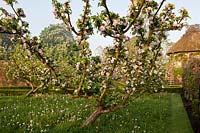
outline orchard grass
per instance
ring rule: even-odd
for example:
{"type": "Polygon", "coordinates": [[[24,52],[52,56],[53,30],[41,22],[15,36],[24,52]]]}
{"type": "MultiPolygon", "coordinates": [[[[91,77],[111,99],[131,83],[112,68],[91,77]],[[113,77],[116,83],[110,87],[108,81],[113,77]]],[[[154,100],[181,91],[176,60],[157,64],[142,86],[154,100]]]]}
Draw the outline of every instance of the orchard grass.
{"type": "Polygon", "coordinates": [[[193,133],[188,119],[182,104],[182,102],[179,94],[158,93],[156,94],[145,95],[129,103],[127,107],[119,110],[113,113],[104,114],[99,118],[91,125],[84,128],[80,128],[82,123],[91,112],[95,109],[94,105],[94,101],[79,98],[75,99],[70,98],[65,95],[43,95],[31,97],[27,98],[22,96],[0,96],[0,132],[53,132],[51,133],[60,132],[83,132],[92,133],[96,132],[107,133],[123,133],[132,133],[130,132],[139,133],[150,133],[148,132],[157,133],[171,132],[176,133],[177,132],[186,133],[193,133]]]}

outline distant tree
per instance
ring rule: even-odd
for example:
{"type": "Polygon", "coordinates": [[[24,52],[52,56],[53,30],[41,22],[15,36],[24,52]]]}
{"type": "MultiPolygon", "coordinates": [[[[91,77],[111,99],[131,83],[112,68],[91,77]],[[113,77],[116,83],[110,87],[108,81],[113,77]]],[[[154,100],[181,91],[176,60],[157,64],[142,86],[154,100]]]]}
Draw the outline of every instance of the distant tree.
{"type": "Polygon", "coordinates": [[[73,86],[74,69],[70,63],[69,65],[69,58],[72,58],[67,55],[66,49],[66,45],[62,44],[63,45],[58,45],[50,47],[51,48],[46,48],[45,51],[41,51],[41,54],[44,54],[49,61],[53,61],[56,62],[56,68],[55,72],[53,72],[44,64],[39,60],[35,54],[30,53],[30,51],[25,49],[20,45],[16,45],[12,55],[11,55],[8,64],[9,62],[7,69],[7,76],[10,78],[17,80],[25,81],[32,89],[25,96],[29,96],[33,93],[43,92],[48,92],[49,88],[54,90],[57,89],[67,91],[68,88],[72,88],[73,86]]]}
{"type": "Polygon", "coordinates": [[[74,65],[76,61],[75,57],[76,58],[78,54],[78,48],[75,44],[72,33],[68,31],[67,32],[67,27],[63,23],[61,24],[52,24],[42,30],[40,34],[40,39],[42,43],[42,47],[43,47],[47,56],[53,59],[58,61],[61,59],[67,59],[69,64],[74,65]]]}
{"type": "Polygon", "coordinates": [[[58,44],[62,44],[68,42],[72,42],[74,41],[72,33],[66,30],[66,26],[63,24],[51,24],[51,25],[43,29],[40,34],[40,38],[43,43],[44,46],[48,46],[48,47],[57,45],[58,44]]]}
{"type": "Polygon", "coordinates": [[[8,60],[10,55],[11,50],[13,45],[13,41],[12,43],[11,39],[13,35],[9,34],[1,33],[0,36],[0,52],[1,50],[0,57],[1,59],[5,59],[8,60]]]}

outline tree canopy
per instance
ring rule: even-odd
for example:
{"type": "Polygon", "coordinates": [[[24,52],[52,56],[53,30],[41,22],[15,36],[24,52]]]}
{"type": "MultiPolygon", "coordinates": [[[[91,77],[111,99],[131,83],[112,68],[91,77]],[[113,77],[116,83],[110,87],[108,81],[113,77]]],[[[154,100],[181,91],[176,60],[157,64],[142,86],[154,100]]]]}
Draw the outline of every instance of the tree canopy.
{"type": "Polygon", "coordinates": [[[40,38],[42,41],[44,46],[49,46],[47,47],[54,46],[59,44],[68,43],[66,42],[71,43],[74,41],[74,40],[71,32],[67,31],[66,28],[65,24],[52,24],[42,30],[40,34],[40,38]]]}
{"type": "Polygon", "coordinates": [[[13,35],[8,34],[4,34],[0,33],[0,51],[1,51],[0,55],[0,59],[2,59],[6,60],[4,59],[8,60],[10,56],[12,50],[13,42],[11,40],[13,36],[13,35]]]}

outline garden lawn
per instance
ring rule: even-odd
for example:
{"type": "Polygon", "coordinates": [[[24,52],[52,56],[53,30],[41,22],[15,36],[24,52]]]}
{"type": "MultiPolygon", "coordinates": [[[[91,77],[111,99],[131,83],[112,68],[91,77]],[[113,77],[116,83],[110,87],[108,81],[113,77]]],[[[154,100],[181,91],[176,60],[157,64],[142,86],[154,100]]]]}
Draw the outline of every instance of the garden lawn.
{"type": "Polygon", "coordinates": [[[193,132],[188,119],[185,111],[183,107],[180,95],[175,94],[160,93],[160,94],[145,95],[132,102],[130,102],[128,106],[113,113],[105,114],[98,119],[91,125],[82,129],[79,128],[82,123],[89,115],[94,109],[94,102],[83,99],[72,99],[64,95],[50,95],[27,98],[20,96],[21,97],[14,96],[0,97],[0,132],[53,132],[51,133],[59,132],[82,132],[93,133],[97,132],[106,133],[128,133],[132,132],[137,133],[169,133],[167,132],[176,133],[191,133],[193,132]]]}

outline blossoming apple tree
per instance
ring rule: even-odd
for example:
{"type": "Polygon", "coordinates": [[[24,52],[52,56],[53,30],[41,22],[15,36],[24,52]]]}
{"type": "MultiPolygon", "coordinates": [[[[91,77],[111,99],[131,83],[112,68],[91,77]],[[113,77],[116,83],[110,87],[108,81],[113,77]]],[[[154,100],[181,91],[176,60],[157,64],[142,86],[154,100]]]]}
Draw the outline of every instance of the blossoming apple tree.
{"type": "Polygon", "coordinates": [[[48,68],[46,68],[44,64],[37,59],[38,58],[34,56],[36,55],[29,55],[31,54],[27,52],[29,51],[24,50],[22,46],[18,44],[16,44],[14,51],[13,49],[13,53],[10,57],[9,63],[8,64],[6,73],[8,77],[16,80],[25,81],[31,88],[31,89],[26,95],[26,96],[30,96],[30,94],[31,94],[38,91],[40,89],[41,92],[43,92],[47,91],[48,87],[50,84],[52,76],[51,73],[48,68]],[[30,57],[28,56],[32,56],[30,61],[30,57]]]}
{"type": "MultiPolygon", "coordinates": [[[[137,93],[141,94],[147,91],[151,90],[152,86],[160,81],[158,77],[163,74],[158,69],[159,65],[158,61],[161,55],[161,44],[166,38],[166,31],[181,29],[187,23],[183,22],[188,18],[188,12],[183,8],[179,10],[180,14],[177,16],[174,11],[175,8],[173,4],[165,4],[165,0],[163,0],[159,3],[154,0],[130,0],[130,4],[128,8],[128,14],[125,16],[120,16],[118,13],[111,11],[107,5],[107,0],[99,0],[98,6],[103,7],[101,12],[95,15],[91,14],[91,9],[90,0],[82,0],[84,5],[82,14],[80,14],[80,18],[77,19],[76,26],[71,21],[72,10],[69,1],[62,3],[56,0],[52,0],[55,17],[63,21],[66,25],[68,30],[73,32],[75,36],[77,46],[80,47],[79,53],[79,57],[77,57],[76,70],[77,75],[76,79],[78,84],[74,91],[74,95],[80,96],[85,89],[92,89],[97,88],[98,92],[94,94],[96,101],[96,108],[83,124],[82,127],[86,126],[92,123],[101,115],[105,113],[112,112],[125,106],[134,94],[137,93]],[[113,46],[105,49],[105,58],[103,62],[98,61],[91,56],[91,52],[88,40],[92,34],[94,34],[96,30],[103,36],[113,38],[113,46]],[[129,56],[127,47],[124,45],[127,40],[129,40],[129,36],[136,38],[135,46],[134,57],[129,56]],[[122,87],[115,87],[115,81],[121,81],[125,83],[122,87]]],[[[28,50],[33,53],[52,71],[56,74],[53,62],[49,62],[48,59],[43,56],[42,49],[37,47],[40,43],[39,39],[34,39],[30,37],[28,29],[28,24],[22,19],[26,16],[21,8],[15,9],[13,4],[17,0],[3,0],[13,8],[15,14],[8,13],[5,9],[1,8],[0,23],[0,32],[5,33],[14,34],[16,39],[24,45],[26,45],[28,50]]]]}

